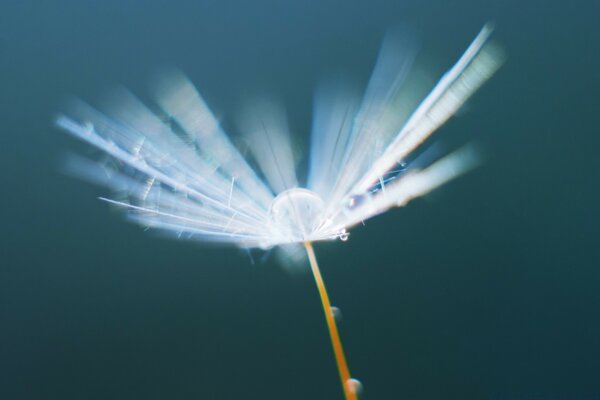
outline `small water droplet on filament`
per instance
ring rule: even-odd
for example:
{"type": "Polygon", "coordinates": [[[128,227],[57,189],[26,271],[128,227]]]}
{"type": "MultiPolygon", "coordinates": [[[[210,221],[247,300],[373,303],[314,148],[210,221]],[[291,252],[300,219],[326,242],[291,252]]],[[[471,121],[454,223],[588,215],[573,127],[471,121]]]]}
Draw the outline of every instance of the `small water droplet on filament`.
{"type": "Polygon", "coordinates": [[[342,319],[342,315],[341,311],[338,307],[332,306],[331,306],[330,310],[336,322],[340,322],[342,319]]]}
{"type": "Polygon", "coordinates": [[[92,134],[94,131],[94,124],[90,121],[86,121],[83,123],[83,127],[86,134],[92,134]]]}
{"type": "Polygon", "coordinates": [[[339,232],[338,237],[341,241],[347,241],[349,237],[349,233],[344,229],[343,229],[339,232]]]}
{"type": "Polygon", "coordinates": [[[347,386],[349,391],[355,394],[360,395],[361,395],[363,390],[363,386],[361,382],[359,380],[352,378],[350,378],[346,383],[347,386]]]}
{"type": "Polygon", "coordinates": [[[357,194],[352,196],[347,200],[346,207],[348,210],[352,210],[358,207],[359,207],[367,201],[367,199],[368,195],[364,194],[357,194]]]}

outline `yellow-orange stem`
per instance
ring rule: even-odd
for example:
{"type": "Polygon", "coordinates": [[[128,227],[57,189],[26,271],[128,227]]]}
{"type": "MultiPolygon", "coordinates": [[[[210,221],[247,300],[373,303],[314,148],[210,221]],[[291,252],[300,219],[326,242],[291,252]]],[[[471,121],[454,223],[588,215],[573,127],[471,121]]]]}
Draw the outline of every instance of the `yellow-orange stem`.
{"type": "Polygon", "coordinates": [[[345,397],[346,400],[357,400],[357,396],[355,383],[351,379],[351,377],[342,346],[334,315],[322,276],[319,269],[311,242],[304,243],[309,259],[311,268],[319,293],[325,316],[338,369],[345,397]]]}

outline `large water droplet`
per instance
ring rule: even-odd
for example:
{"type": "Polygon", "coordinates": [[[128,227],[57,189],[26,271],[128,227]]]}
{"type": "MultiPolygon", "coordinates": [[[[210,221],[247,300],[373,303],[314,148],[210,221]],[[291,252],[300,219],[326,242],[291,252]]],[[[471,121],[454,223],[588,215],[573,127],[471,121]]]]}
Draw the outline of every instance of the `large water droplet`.
{"type": "Polygon", "coordinates": [[[324,208],[324,203],[317,194],[309,190],[301,188],[294,188],[280,193],[272,202],[269,212],[271,227],[274,234],[283,236],[287,240],[291,242],[309,240],[311,235],[321,225],[324,208]]]}

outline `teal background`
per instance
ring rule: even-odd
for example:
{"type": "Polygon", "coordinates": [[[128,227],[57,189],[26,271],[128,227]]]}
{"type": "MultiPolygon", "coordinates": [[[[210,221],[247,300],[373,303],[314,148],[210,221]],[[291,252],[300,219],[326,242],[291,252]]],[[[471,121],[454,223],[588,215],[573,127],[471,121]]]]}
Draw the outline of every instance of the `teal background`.
{"type": "Polygon", "coordinates": [[[508,60],[502,69],[438,135],[445,140],[464,142],[474,137],[485,150],[485,165],[424,199],[374,219],[352,231],[349,241],[315,246],[334,303],[344,312],[341,329],[352,373],[364,383],[364,399],[520,399],[580,400],[600,399],[600,346],[599,171],[600,7],[596,1],[359,1],[106,1],[2,1],[0,9],[0,399],[338,399],[342,397],[316,290],[309,275],[290,276],[272,257],[252,265],[244,252],[158,238],[122,220],[121,215],[95,199],[107,191],[61,174],[61,163],[66,152],[93,153],[53,127],[53,118],[71,94],[94,101],[111,85],[121,83],[143,94],[157,67],[176,66],[187,72],[216,111],[225,121],[243,97],[261,88],[277,93],[286,103],[295,133],[305,139],[310,126],[311,98],[316,83],[326,72],[345,71],[365,83],[386,29],[399,25],[411,28],[427,60],[440,71],[452,64],[486,20],[496,22],[495,40],[503,45],[508,60]]]}

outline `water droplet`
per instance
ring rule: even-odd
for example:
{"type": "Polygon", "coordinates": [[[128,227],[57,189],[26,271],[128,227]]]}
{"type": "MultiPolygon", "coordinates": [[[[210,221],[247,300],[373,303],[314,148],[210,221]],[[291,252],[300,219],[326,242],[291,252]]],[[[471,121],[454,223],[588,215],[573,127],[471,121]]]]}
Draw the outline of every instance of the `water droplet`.
{"type": "Polygon", "coordinates": [[[269,222],[275,234],[283,236],[284,241],[303,241],[309,238],[321,224],[322,220],[322,215],[325,207],[324,203],[318,195],[310,190],[299,188],[293,188],[280,193],[271,204],[269,212],[269,222]]]}
{"type": "Polygon", "coordinates": [[[89,121],[85,121],[83,125],[85,134],[88,135],[92,135],[94,132],[94,128],[95,130],[93,123],[89,121]]]}
{"type": "Polygon", "coordinates": [[[347,202],[347,206],[346,206],[348,210],[352,210],[360,206],[366,202],[367,200],[368,195],[366,194],[359,194],[351,196],[347,202]]]}
{"type": "Polygon", "coordinates": [[[349,237],[349,233],[344,229],[343,229],[339,232],[338,236],[341,241],[347,241],[349,237]]]}
{"type": "Polygon", "coordinates": [[[332,306],[330,309],[333,316],[336,322],[340,322],[342,319],[342,315],[341,311],[338,307],[332,306]]]}
{"type": "Polygon", "coordinates": [[[351,378],[346,383],[348,387],[349,390],[353,393],[358,394],[356,395],[361,395],[363,390],[363,386],[361,382],[357,379],[351,378]]]}

